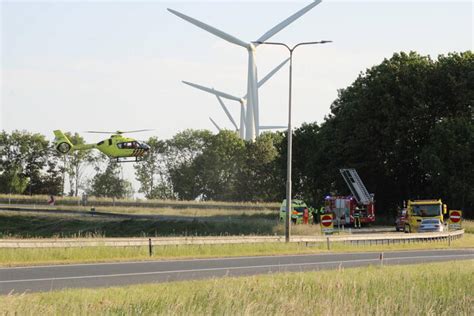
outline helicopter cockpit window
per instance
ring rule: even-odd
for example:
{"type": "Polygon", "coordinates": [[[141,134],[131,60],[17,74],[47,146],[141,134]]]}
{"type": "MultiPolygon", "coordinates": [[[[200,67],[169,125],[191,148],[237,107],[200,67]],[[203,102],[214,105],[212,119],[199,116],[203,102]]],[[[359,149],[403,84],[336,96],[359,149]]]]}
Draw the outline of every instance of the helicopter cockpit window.
{"type": "Polygon", "coordinates": [[[135,149],[139,147],[139,144],[137,142],[133,141],[134,142],[128,142],[118,143],[117,146],[120,149],[135,149]]]}

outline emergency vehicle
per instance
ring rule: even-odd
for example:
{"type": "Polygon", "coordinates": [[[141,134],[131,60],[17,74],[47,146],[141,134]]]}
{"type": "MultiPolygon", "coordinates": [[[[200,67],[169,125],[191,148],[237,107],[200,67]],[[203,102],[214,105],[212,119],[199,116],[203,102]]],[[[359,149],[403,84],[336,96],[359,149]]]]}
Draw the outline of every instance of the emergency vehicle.
{"type": "MultiPolygon", "coordinates": [[[[292,199],[291,218],[292,223],[297,224],[301,224],[305,223],[307,224],[313,221],[313,215],[305,202],[301,200],[296,199],[292,199]],[[308,217],[305,217],[305,213],[306,215],[308,217]]],[[[280,222],[284,222],[286,219],[286,199],[284,199],[280,207],[280,215],[279,213],[280,222]]]]}
{"type": "Polygon", "coordinates": [[[375,222],[375,203],[373,194],[369,194],[366,188],[355,169],[340,169],[340,172],[350,190],[353,195],[347,196],[326,196],[324,202],[325,208],[325,212],[334,214],[334,225],[355,225],[356,223],[365,224],[369,224],[375,222]]]}
{"type": "Polygon", "coordinates": [[[404,224],[404,231],[407,233],[413,232],[417,232],[424,218],[425,219],[439,219],[440,223],[444,225],[444,215],[447,214],[447,205],[443,203],[441,199],[435,199],[433,200],[408,200],[406,207],[406,214],[404,224]]]}

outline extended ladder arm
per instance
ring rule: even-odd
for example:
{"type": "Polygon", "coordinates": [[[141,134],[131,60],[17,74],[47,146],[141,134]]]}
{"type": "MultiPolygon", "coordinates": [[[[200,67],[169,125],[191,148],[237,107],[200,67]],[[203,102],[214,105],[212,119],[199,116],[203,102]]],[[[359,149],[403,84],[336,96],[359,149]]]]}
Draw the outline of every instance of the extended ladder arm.
{"type": "Polygon", "coordinates": [[[356,170],[354,169],[340,169],[340,172],[351,192],[354,197],[358,203],[367,205],[374,201],[372,201],[372,196],[368,192],[365,186],[361,180],[356,170]]]}

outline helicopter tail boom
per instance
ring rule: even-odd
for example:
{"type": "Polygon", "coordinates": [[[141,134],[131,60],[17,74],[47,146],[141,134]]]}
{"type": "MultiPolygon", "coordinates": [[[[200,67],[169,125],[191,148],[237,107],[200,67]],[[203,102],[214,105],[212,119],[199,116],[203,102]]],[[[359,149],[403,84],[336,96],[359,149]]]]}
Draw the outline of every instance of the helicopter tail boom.
{"type": "Polygon", "coordinates": [[[63,132],[59,130],[56,130],[53,132],[55,136],[54,142],[54,146],[56,150],[63,154],[67,154],[68,153],[72,150],[74,146],[71,142],[63,132]]]}

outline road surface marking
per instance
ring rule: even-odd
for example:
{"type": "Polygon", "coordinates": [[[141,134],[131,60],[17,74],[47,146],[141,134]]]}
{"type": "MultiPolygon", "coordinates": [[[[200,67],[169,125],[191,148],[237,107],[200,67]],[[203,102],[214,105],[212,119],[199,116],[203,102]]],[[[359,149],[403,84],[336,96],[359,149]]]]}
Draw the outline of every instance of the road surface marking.
{"type": "MultiPolygon", "coordinates": [[[[26,279],[0,281],[0,283],[30,282],[49,281],[80,279],[102,278],[109,277],[116,277],[137,276],[146,275],[169,274],[197,272],[217,271],[263,268],[285,267],[300,266],[323,265],[327,264],[367,262],[375,261],[376,262],[380,261],[379,257],[372,259],[366,259],[344,260],[331,261],[323,262],[301,263],[277,264],[267,265],[246,266],[236,267],[208,268],[196,269],[180,270],[158,271],[152,272],[130,273],[117,274],[97,275],[75,276],[70,277],[50,278],[26,279]]],[[[386,258],[385,261],[394,260],[399,260],[435,258],[446,258],[469,257],[474,257],[473,253],[463,255],[430,256],[401,257],[397,258],[386,258]]]]}

